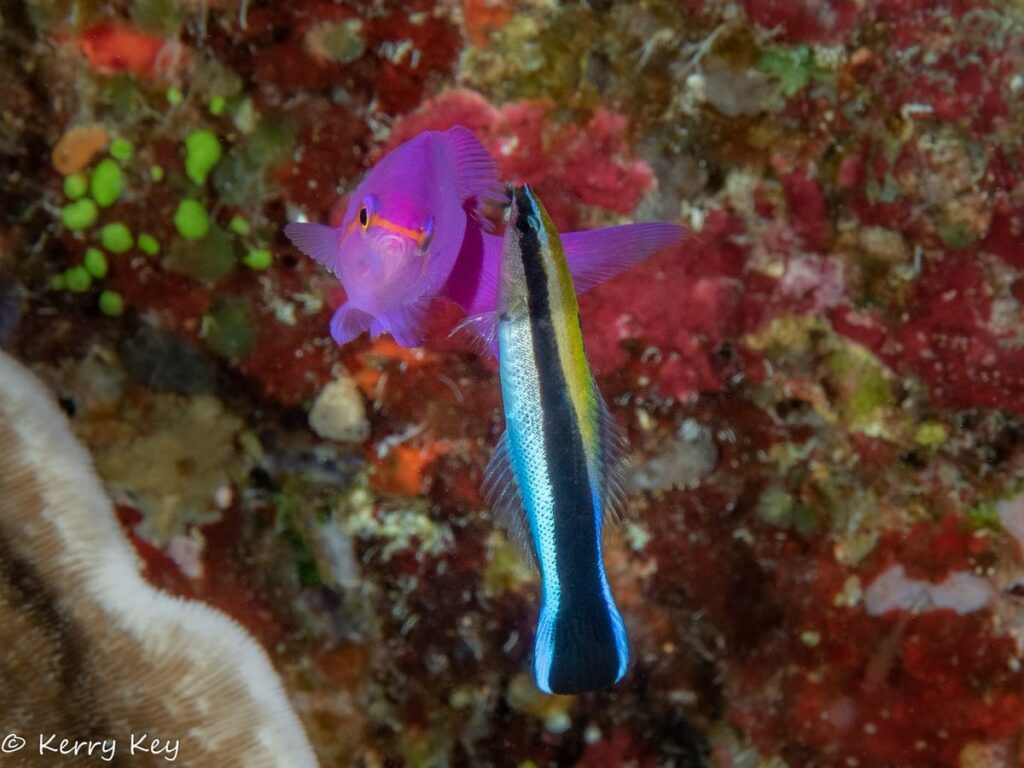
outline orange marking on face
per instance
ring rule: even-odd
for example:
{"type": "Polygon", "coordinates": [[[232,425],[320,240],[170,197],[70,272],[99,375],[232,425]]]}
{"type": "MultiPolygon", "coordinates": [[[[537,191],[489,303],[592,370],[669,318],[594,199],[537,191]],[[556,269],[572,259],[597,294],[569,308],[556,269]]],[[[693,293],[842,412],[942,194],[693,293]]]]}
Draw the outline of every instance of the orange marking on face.
{"type": "Polygon", "coordinates": [[[367,227],[378,226],[387,230],[409,238],[417,244],[417,247],[421,247],[424,241],[426,235],[426,231],[408,228],[391,221],[385,217],[375,214],[371,214],[367,227]]]}

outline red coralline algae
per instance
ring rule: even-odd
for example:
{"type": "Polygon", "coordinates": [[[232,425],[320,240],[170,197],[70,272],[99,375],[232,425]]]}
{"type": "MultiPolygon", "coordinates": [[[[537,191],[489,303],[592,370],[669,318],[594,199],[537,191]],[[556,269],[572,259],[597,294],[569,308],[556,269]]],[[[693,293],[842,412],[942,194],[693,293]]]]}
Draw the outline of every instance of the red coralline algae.
{"type": "Polygon", "coordinates": [[[363,166],[363,149],[369,138],[369,131],[364,121],[357,119],[352,110],[341,106],[320,104],[304,113],[305,124],[298,136],[300,151],[291,162],[283,163],[275,169],[274,175],[284,188],[287,198],[303,208],[313,220],[325,219],[338,199],[341,180],[358,178],[363,166]]]}
{"type": "Polygon", "coordinates": [[[975,253],[948,253],[925,268],[907,307],[906,319],[891,330],[898,346],[883,345],[879,351],[893,368],[911,370],[929,383],[934,401],[953,407],[1001,407],[1024,415],[1024,348],[1000,337],[990,329],[991,299],[987,281],[977,263],[975,253]]]}
{"type": "Polygon", "coordinates": [[[809,169],[788,173],[781,179],[792,226],[807,248],[814,250],[823,249],[830,230],[830,218],[821,184],[809,169]]]}
{"type": "Polygon", "coordinates": [[[898,561],[910,569],[920,564],[933,579],[958,568],[974,568],[987,547],[983,538],[966,530],[963,519],[950,514],[941,525],[921,524],[908,531],[886,534],[865,568],[851,573],[833,559],[828,550],[816,544],[803,552],[784,544],[786,567],[772,571],[772,591],[786,620],[751,656],[731,669],[728,682],[731,721],[750,732],[761,749],[799,764],[811,753],[818,765],[843,766],[856,759],[860,765],[957,766],[960,750],[971,740],[995,739],[1016,731],[1024,715],[1024,684],[1011,668],[1017,649],[1012,638],[1002,634],[989,609],[959,615],[947,609],[869,616],[861,604],[843,602],[844,584],[852,575],[868,585],[882,563],[898,561]]]}
{"type": "Polygon", "coordinates": [[[1008,264],[1017,268],[1024,268],[1024,209],[1009,209],[1004,206],[998,208],[994,211],[987,236],[980,246],[980,250],[995,254],[1004,260],[1008,264]]]}
{"type": "Polygon", "coordinates": [[[589,356],[596,371],[614,371],[623,361],[622,341],[634,339],[657,350],[663,362],[657,378],[663,395],[687,398],[698,392],[719,391],[723,385],[722,346],[734,344],[743,332],[754,329],[772,313],[763,282],[743,270],[748,256],[741,242],[742,223],[724,212],[711,212],[701,233],[690,236],[683,245],[658,255],[616,279],[579,298],[589,356]]]}
{"type": "Polygon", "coordinates": [[[370,21],[367,37],[368,47],[388,51],[381,62],[376,81],[376,93],[381,107],[386,113],[398,115],[412,109],[421,102],[428,82],[432,77],[449,73],[454,66],[462,43],[460,31],[449,19],[435,12],[435,4],[422,0],[402,4],[402,9],[370,21]]]}
{"type": "Polygon", "coordinates": [[[979,3],[974,0],[912,0],[908,2],[901,0],[874,0],[874,16],[888,26],[891,44],[897,49],[909,48],[928,38],[938,34],[945,35],[958,27],[965,13],[972,10],[983,12],[992,6],[986,2],[979,3]],[[948,26],[943,22],[947,21],[951,22],[948,26]]]}
{"type": "Polygon", "coordinates": [[[141,310],[153,312],[164,327],[179,332],[190,334],[198,334],[203,315],[209,310],[213,296],[209,288],[199,285],[188,277],[161,269],[151,263],[133,267],[127,258],[116,260],[109,279],[112,287],[123,295],[128,304],[141,310]]]}
{"type": "Polygon", "coordinates": [[[744,0],[743,4],[750,20],[761,28],[779,33],[778,39],[790,43],[820,43],[837,42],[852,29],[858,20],[859,4],[853,0],[831,0],[825,3],[814,0],[744,0]]]}

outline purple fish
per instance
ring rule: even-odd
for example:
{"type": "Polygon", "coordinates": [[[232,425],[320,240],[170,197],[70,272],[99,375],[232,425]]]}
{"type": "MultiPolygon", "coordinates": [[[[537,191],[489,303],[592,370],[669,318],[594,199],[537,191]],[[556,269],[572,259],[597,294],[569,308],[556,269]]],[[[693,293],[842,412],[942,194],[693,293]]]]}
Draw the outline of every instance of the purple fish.
{"type": "MultiPolygon", "coordinates": [[[[351,197],[340,228],[310,223],[290,223],[284,232],[297,247],[330,270],[342,283],[348,300],[335,312],[330,324],[331,336],[342,345],[368,330],[373,337],[389,331],[401,346],[414,347],[423,343],[428,306],[436,298],[448,298],[461,306],[469,316],[491,323],[496,303],[502,238],[490,234],[490,225],[480,212],[481,205],[505,200],[493,158],[472,132],[460,125],[443,132],[427,131],[394,149],[369,172],[351,197]]],[[[665,223],[642,223],[561,235],[576,292],[584,292],[640,262],[658,250],[682,239],[685,229],[665,223]]],[[[488,329],[478,327],[474,329],[487,339],[488,329]]]]}

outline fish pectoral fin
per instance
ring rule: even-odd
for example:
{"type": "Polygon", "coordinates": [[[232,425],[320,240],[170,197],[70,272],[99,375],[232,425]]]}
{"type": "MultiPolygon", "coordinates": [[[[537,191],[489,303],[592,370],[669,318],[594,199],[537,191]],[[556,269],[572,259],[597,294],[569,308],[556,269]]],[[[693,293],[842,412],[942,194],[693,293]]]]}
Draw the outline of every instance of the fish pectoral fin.
{"type": "Polygon", "coordinates": [[[510,539],[522,555],[524,560],[534,571],[538,570],[537,561],[524,505],[512,468],[506,431],[502,435],[487,465],[481,490],[485,501],[492,510],[495,519],[499,526],[505,529],[510,539]]]}
{"type": "Polygon", "coordinates": [[[471,348],[480,355],[489,354],[496,358],[498,353],[497,342],[497,326],[498,318],[496,312],[486,312],[478,314],[465,316],[449,333],[449,338],[464,335],[468,336],[471,348]]]}
{"type": "Polygon", "coordinates": [[[631,513],[626,491],[628,479],[628,441],[624,433],[615,421],[603,399],[598,395],[598,416],[601,442],[600,459],[602,466],[604,509],[605,521],[616,526],[620,525],[631,513]]]}
{"type": "Polygon", "coordinates": [[[582,293],[638,264],[663,248],[680,242],[686,233],[684,228],[671,224],[654,222],[635,224],[562,234],[561,238],[576,292],[582,293]]]}
{"type": "Polygon", "coordinates": [[[337,229],[320,224],[295,222],[285,226],[284,233],[295,246],[322,265],[328,268],[332,273],[337,274],[336,266],[340,243],[340,233],[337,229]]]}
{"type": "Polygon", "coordinates": [[[353,306],[349,302],[345,302],[335,312],[330,322],[330,332],[333,339],[340,345],[346,344],[364,332],[370,329],[373,319],[371,315],[353,306]]]}
{"type": "Polygon", "coordinates": [[[463,126],[455,126],[448,131],[448,136],[452,144],[458,193],[463,202],[475,197],[477,208],[476,215],[480,220],[484,220],[478,209],[484,205],[501,205],[504,201],[503,190],[498,178],[497,167],[493,158],[474,133],[463,126]]]}

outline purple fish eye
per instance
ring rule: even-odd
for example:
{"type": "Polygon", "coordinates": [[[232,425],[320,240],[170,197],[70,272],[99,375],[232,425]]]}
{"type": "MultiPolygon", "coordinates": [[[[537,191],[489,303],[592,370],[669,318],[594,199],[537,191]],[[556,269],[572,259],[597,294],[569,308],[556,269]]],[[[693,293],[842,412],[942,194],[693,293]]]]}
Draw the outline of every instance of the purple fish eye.
{"type": "Polygon", "coordinates": [[[425,226],[421,232],[421,236],[418,250],[421,254],[426,252],[431,242],[434,231],[434,220],[431,216],[427,221],[425,226]]]}
{"type": "Polygon", "coordinates": [[[376,205],[375,195],[369,195],[363,202],[358,213],[358,221],[365,231],[368,227],[371,219],[375,211],[376,205]]]}

